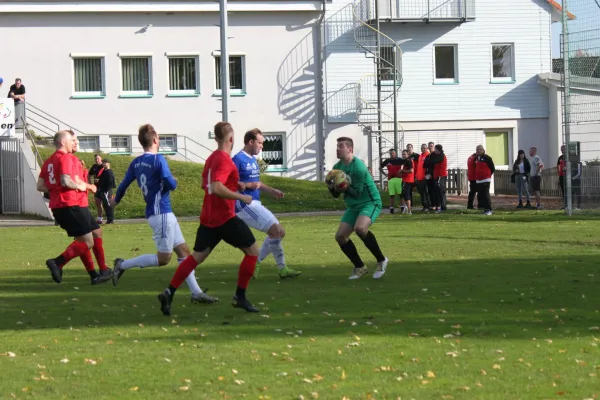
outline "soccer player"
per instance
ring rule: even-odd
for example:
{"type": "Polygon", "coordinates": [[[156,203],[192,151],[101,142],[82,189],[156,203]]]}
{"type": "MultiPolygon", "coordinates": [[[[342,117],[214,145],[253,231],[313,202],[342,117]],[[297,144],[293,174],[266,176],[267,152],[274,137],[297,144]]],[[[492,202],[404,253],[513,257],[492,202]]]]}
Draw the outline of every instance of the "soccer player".
{"type": "Polygon", "coordinates": [[[55,283],[62,283],[62,267],[72,259],[80,256],[91,279],[91,284],[94,285],[105,282],[112,277],[112,271],[107,268],[98,273],[95,269],[90,250],[95,244],[95,239],[92,232],[99,229],[97,222],[91,215],[87,206],[87,189],[95,193],[96,187],[83,181],[83,173],[81,164],[72,152],[77,150],[74,137],[70,131],[58,131],[52,140],[57,150],[43,165],[37,184],[38,191],[50,193],[50,207],[56,221],[66,232],[68,236],[75,239],[62,254],[53,259],[49,259],[45,262],[55,283]]]}
{"type": "Polygon", "coordinates": [[[200,217],[200,225],[197,231],[193,253],[180,264],[175,273],[168,288],[158,295],[163,315],[170,315],[171,304],[176,290],[190,273],[209,256],[212,251],[222,240],[231,245],[242,250],[244,257],[239,268],[237,287],[232,303],[234,307],[241,308],[249,312],[259,312],[246,297],[246,290],[254,272],[259,254],[259,250],[252,232],[246,223],[235,215],[235,201],[239,200],[247,205],[253,201],[252,196],[238,193],[239,174],[231,158],[234,139],[234,131],[232,125],[226,122],[218,122],[214,128],[214,135],[219,147],[207,158],[202,174],[202,187],[205,192],[204,200],[200,217]]]}
{"type": "MultiPolygon", "coordinates": [[[[369,229],[381,212],[382,206],[381,198],[378,190],[364,163],[353,154],[353,139],[346,137],[339,137],[337,141],[337,157],[340,161],[335,164],[333,168],[344,172],[349,179],[349,185],[341,189],[344,194],[344,201],[347,208],[342,218],[335,238],[341,249],[354,265],[353,274],[348,278],[352,280],[357,279],[369,271],[361,259],[354,244],[350,238],[352,231],[356,233],[377,260],[377,268],[372,278],[379,279],[384,275],[389,261],[383,254],[374,235],[369,229]]],[[[329,190],[335,198],[341,195],[339,189],[328,183],[329,190]]]]}
{"type": "Polygon", "coordinates": [[[259,256],[253,277],[258,279],[260,263],[272,253],[275,259],[279,272],[279,278],[294,278],[301,275],[301,271],[296,271],[286,266],[283,248],[281,242],[285,235],[285,230],[271,211],[262,205],[260,198],[260,191],[266,192],[277,198],[284,198],[284,193],[279,190],[270,187],[260,181],[260,170],[256,157],[263,149],[264,138],[260,129],[252,129],[244,135],[244,148],[233,157],[233,161],[238,171],[240,178],[239,187],[242,193],[252,197],[252,202],[248,205],[236,200],[236,215],[240,218],[249,226],[267,234],[259,252],[259,256]]]}
{"type": "MultiPolygon", "coordinates": [[[[402,191],[402,175],[399,173],[403,163],[397,156],[396,148],[389,149],[390,157],[382,162],[380,166],[380,172],[386,175],[383,171],[383,167],[387,167],[388,188],[388,192],[390,196],[390,213],[394,215],[395,209],[395,195],[401,197],[400,195],[402,191]]],[[[402,209],[403,212],[403,206],[402,209]]]]}
{"type": "MultiPolygon", "coordinates": [[[[172,211],[170,197],[170,192],[176,189],[177,182],[172,175],[165,158],[158,153],[160,138],[152,125],[146,124],[139,127],[138,139],[144,150],[143,154],[132,161],[123,180],[118,187],[116,195],[110,202],[113,207],[117,205],[125,195],[127,189],[135,179],[138,183],[146,203],[146,219],[153,232],[153,237],[157,250],[157,254],[146,254],[127,260],[116,258],[114,264],[113,285],[117,286],[118,282],[126,270],[133,268],[144,268],[168,265],[174,250],[177,255],[178,261],[182,262],[190,253],[177,220],[172,211]]],[[[194,270],[184,278],[192,292],[191,301],[198,303],[213,303],[219,300],[203,293],[196,280],[194,270]]]]}

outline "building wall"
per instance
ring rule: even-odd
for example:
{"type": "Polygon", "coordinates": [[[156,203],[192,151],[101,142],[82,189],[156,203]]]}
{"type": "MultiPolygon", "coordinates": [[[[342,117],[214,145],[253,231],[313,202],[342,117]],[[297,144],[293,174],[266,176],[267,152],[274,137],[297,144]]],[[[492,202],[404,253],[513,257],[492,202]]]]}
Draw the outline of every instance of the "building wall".
{"type": "MultiPolygon", "coordinates": [[[[88,134],[135,135],[140,124],[152,123],[159,133],[186,136],[206,147],[187,142],[190,149],[204,158],[217,146],[207,135],[221,118],[221,99],[215,95],[215,63],[212,53],[220,48],[218,13],[111,13],[110,17],[101,13],[37,13],[0,15],[0,37],[11,39],[3,41],[0,67],[6,84],[15,77],[21,77],[27,89],[27,101],[88,134]],[[73,64],[70,53],[105,53],[106,97],[101,99],[73,99],[73,64]],[[194,52],[199,54],[200,93],[198,97],[168,97],[168,62],[165,52],[194,52]],[[152,96],[148,98],[120,98],[121,75],[119,53],[152,53],[152,96]]],[[[236,130],[236,150],[242,147],[243,132],[256,126],[266,132],[286,132],[287,170],[284,175],[307,179],[315,179],[317,161],[316,136],[318,131],[317,110],[317,82],[318,72],[314,56],[318,50],[319,29],[316,12],[236,12],[229,16],[229,54],[241,53],[245,54],[246,96],[230,98],[230,121],[236,130]]]]}

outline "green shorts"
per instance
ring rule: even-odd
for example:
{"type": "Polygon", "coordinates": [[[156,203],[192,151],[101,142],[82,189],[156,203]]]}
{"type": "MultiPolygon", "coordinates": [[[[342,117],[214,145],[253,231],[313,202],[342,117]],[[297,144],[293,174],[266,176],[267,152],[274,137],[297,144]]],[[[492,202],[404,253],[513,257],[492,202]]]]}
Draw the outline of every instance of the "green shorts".
{"type": "Polygon", "coordinates": [[[377,218],[380,214],[382,209],[382,205],[375,203],[367,203],[360,205],[349,208],[348,207],[342,217],[341,222],[346,223],[353,227],[354,227],[359,216],[365,216],[371,218],[371,224],[374,223],[377,218]]]}
{"type": "Polygon", "coordinates": [[[388,181],[388,192],[391,196],[396,195],[400,195],[402,192],[402,179],[400,178],[395,177],[389,180],[388,181]]]}

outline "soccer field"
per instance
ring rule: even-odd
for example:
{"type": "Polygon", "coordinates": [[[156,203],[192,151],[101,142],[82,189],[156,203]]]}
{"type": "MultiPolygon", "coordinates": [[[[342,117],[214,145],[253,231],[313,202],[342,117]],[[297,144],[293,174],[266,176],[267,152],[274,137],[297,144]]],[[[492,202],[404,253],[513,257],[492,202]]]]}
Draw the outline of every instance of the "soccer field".
{"type": "MultiPolygon", "coordinates": [[[[354,282],[347,279],[352,270],[333,238],[339,217],[283,218],[287,233],[284,243],[288,264],[304,274],[295,280],[279,281],[272,258],[262,264],[260,279],[251,281],[247,296],[262,312],[252,315],[230,306],[242,253],[222,244],[196,272],[201,286],[222,300],[214,305],[191,305],[186,284],[176,293],[171,317],[162,317],[156,295],[167,286],[175,270],[175,262],[166,267],[127,271],[116,288],[110,283],[92,287],[79,259],[65,267],[62,285],[53,283],[43,261],[58,254],[70,242],[59,228],[1,228],[3,255],[0,265],[0,398],[87,399],[302,399],[593,399],[600,395],[600,238],[599,219],[591,217],[567,217],[548,213],[498,214],[488,217],[472,214],[384,216],[372,227],[390,264],[386,276],[377,282],[371,278],[375,262],[358,238],[352,236],[371,273],[354,282]]],[[[108,260],[155,251],[149,227],[143,224],[104,227],[104,244],[108,260]]],[[[197,223],[182,223],[183,234],[192,244],[197,223]]]]}

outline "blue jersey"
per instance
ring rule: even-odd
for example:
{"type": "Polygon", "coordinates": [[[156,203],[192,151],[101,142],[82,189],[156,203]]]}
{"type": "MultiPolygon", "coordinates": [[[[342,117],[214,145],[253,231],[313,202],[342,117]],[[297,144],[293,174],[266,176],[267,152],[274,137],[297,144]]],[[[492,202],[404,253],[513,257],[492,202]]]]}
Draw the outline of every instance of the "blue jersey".
{"type": "MultiPolygon", "coordinates": [[[[260,182],[260,171],[257,159],[253,156],[251,156],[243,150],[241,150],[232,159],[239,173],[240,181],[245,183],[250,182],[260,182]]],[[[260,189],[245,189],[242,193],[251,196],[255,200],[260,201],[260,189]]]]}
{"type": "Polygon", "coordinates": [[[118,204],[123,197],[127,189],[132,182],[136,180],[142,192],[146,205],[146,218],[154,215],[158,215],[172,212],[170,197],[170,191],[175,190],[177,184],[171,173],[166,160],[163,155],[145,152],[143,155],[137,157],[130,165],[124,178],[118,187],[115,200],[118,204]]]}

